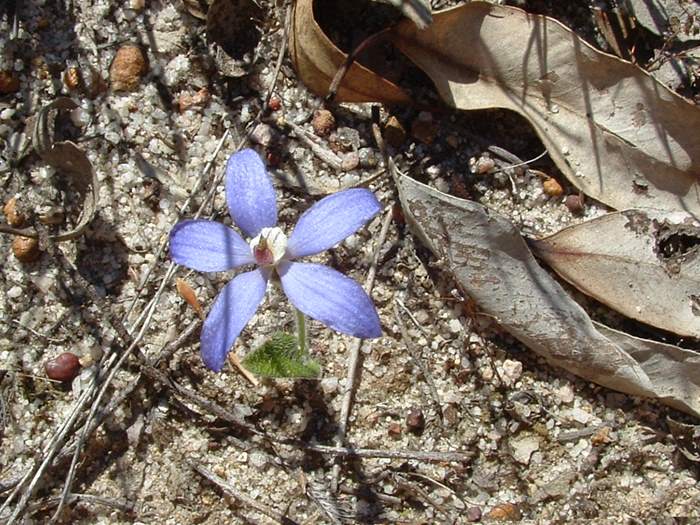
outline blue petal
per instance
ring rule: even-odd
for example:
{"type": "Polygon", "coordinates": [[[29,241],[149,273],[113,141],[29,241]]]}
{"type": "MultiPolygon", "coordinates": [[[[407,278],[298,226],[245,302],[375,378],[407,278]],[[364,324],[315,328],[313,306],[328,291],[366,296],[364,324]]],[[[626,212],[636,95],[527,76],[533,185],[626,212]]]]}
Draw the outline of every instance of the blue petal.
{"type": "Polygon", "coordinates": [[[326,266],[317,264],[283,261],[277,266],[283,290],[292,304],[306,315],[340,332],[364,339],[381,337],[381,330],[379,319],[373,302],[358,283],[350,278],[326,266]]]}
{"type": "Polygon", "coordinates": [[[204,364],[210,369],[217,372],[223,368],[227,354],[238,336],[255,312],[264,297],[267,285],[267,274],[260,269],[240,274],[227,284],[216,299],[203,325],[201,336],[201,353],[204,364]]]}
{"type": "Polygon", "coordinates": [[[328,249],[355,232],[381,210],[381,206],[372,192],[365,189],[352,189],[333,194],[322,199],[305,212],[300,218],[288,241],[287,252],[290,257],[301,257],[315,254],[328,249]]]}
{"type": "Polygon", "coordinates": [[[224,271],[255,262],[250,247],[236,231],[222,224],[206,220],[186,220],[175,225],[170,233],[170,250],[171,258],[177,263],[196,270],[205,272],[224,271]]]}
{"type": "Polygon", "coordinates": [[[245,149],[230,156],[226,168],[226,198],[229,212],[235,223],[249,237],[255,237],[263,227],[274,227],[277,223],[277,212],[275,191],[261,159],[256,152],[251,149],[245,149]]]}

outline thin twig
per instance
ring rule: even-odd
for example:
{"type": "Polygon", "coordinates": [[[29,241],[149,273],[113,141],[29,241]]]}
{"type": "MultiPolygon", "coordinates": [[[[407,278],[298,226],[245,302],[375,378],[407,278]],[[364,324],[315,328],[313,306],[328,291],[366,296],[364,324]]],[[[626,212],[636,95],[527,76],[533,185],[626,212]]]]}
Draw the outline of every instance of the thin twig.
{"type": "Polygon", "coordinates": [[[191,463],[190,467],[203,477],[220,488],[224,492],[245,505],[270,518],[284,525],[299,525],[297,522],[270,508],[262,504],[245,494],[239,491],[226,481],[204,467],[191,463]]]}
{"type": "Polygon", "coordinates": [[[336,171],[342,171],[342,160],[335,153],[314,141],[302,127],[290,121],[286,121],[285,124],[292,129],[297,139],[307,146],[318,159],[327,164],[336,171]]]}
{"type": "MultiPolygon", "coordinates": [[[[442,407],[438,391],[431,373],[424,360],[422,354],[413,342],[399,313],[398,304],[406,311],[408,311],[405,305],[397,298],[394,303],[394,316],[399,328],[403,341],[409,352],[409,355],[414,364],[419,370],[429,388],[435,410],[440,418],[443,423],[443,414],[442,407]]],[[[416,320],[411,316],[414,321],[416,320]]]]}
{"type": "Polygon", "coordinates": [[[346,494],[355,496],[359,498],[366,497],[369,492],[370,497],[377,500],[391,505],[400,506],[404,503],[402,499],[394,496],[372,490],[368,488],[357,487],[352,487],[344,485],[339,485],[339,492],[346,494]]]}
{"type": "Polygon", "coordinates": [[[450,451],[446,452],[434,451],[394,450],[388,450],[319,445],[304,445],[304,449],[310,451],[344,457],[379,458],[414,460],[424,462],[467,462],[474,458],[474,454],[470,452],[460,452],[450,451]]]}
{"type": "Polygon", "coordinates": [[[397,473],[393,477],[393,478],[399,488],[411,494],[417,499],[433,507],[447,517],[451,523],[455,523],[455,519],[452,513],[441,504],[435,500],[420,487],[414,484],[409,483],[405,478],[397,473]]]}
{"type": "Polygon", "coordinates": [[[53,338],[39,332],[35,330],[30,327],[23,324],[17,319],[13,319],[12,322],[19,327],[28,331],[36,336],[41,338],[49,342],[56,344],[61,344],[65,342],[66,338],[60,339],[53,338]]]}
{"type": "MultiPolygon", "coordinates": [[[[67,503],[70,504],[82,501],[105,506],[119,510],[126,513],[133,513],[136,508],[134,504],[125,500],[104,497],[90,494],[76,493],[70,493],[67,497],[67,503]]],[[[45,511],[60,504],[62,497],[52,497],[45,500],[34,503],[28,506],[28,513],[33,513],[37,511],[45,511]]]]}
{"type": "MultiPolygon", "coordinates": [[[[497,155],[512,164],[505,166],[505,168],[510,169],[523,166],[526,166],[542,158],[548,154],[547,150],[543,151],[542,153],[531,159],[524,161],[515,155],[501,147],[493,145],[488,147],[489,151],[497,155]]],[[[505,170],[501,169],[489,173],[493,174],[498,173],[505,170]]]]}
{"type": "MultiPolygon", "coordinates": [[[[355,339],[351,348],[346,383],[341,408],[340,418],[338,424],[338,428],[334,440],[336,446],[342,446],[345,442],[350,413],[354,394],[355,384],[357,379],[361,361],[360,358],[363,339],[355,339]]],[[[374,284],[380,253],[386,239],[392,220],[392,208],[390,204],[386,209],[385,214],[375,248],[372,260],[365,284],[365,290],[371,297],[371,292],[374,284]]],[[[340,468],[339,464],[335,464],[333,470],[331,481],[331,488],[333,492],[337,492],[340,468]]]]}

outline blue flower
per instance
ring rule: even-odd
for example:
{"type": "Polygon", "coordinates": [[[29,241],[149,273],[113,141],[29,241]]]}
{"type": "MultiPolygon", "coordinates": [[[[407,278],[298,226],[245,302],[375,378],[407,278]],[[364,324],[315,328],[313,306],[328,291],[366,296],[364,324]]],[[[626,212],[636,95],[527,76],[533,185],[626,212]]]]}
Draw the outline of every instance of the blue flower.
{"type": "Polygon", "coordinates": [[[296,259],[325,251],[355,232],[380,211],[381,206],[372,192],[365,189],[351,189],[328,196],[319,201],[303,214],[289,237],[277,226],[277,212],[275,192],[261,159],[253,150],[247,149],[231,155],[226,166],[226,201],[233,221],[250,241],[246,242],[238,232],[220,223],[206,220],[186,220],[175,225],[170,234],[170,255],[176,263],[203,272],[224,271],[255,263],[256,269],[239,274],[229,282],[218,296],[204,323],[201,335],[201,353],[204,364],[213,371],[220,371],[233,344],[264,298],[269,279],[276,274],[287,297],[296,309],[337,331],[361,338],[375,338],[381,335],[379,319],[374,304],[358,283],[333,269],[320,264],[292,262],[296,259]]]}

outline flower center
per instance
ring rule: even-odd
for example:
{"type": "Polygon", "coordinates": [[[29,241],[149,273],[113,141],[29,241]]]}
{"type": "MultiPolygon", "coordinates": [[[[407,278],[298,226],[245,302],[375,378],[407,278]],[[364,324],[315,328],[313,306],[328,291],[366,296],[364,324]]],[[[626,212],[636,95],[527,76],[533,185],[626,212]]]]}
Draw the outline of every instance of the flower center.
{"type": "Polygon", "coordinates": [[[280,261],[286,252],[287,244],[287,237],[281,229],[276,226],[271,228],[263,228],[259,234],[249,242],[257,264],[263,266],[269,266],[274,265],[280,261]]]}

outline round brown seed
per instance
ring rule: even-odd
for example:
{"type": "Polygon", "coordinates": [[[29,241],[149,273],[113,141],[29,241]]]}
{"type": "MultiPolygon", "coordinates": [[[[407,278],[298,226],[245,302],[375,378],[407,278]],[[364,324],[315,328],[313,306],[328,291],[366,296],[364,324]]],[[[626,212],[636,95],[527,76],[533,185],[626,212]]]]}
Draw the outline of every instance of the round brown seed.
{"type": "Polygon", "coordinates": [[[74,354],[69,352],[65,352],[54,358],[49,360],[45,364],[45,370],[48,378],[54,380],[65,382],[70,381],[78,375],[81,366],[79,358],[74,354]]]}
{"type": "Polygon", "coordinates": [[[37,239],[23,236],[16,236],[12,243],[12,250],[16,258],[23,263],[28,263],[36,261],[40,257],[39,243],[37,239]]]}

